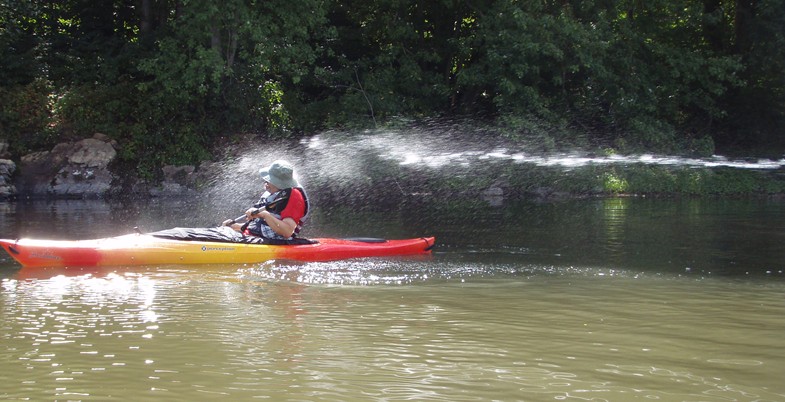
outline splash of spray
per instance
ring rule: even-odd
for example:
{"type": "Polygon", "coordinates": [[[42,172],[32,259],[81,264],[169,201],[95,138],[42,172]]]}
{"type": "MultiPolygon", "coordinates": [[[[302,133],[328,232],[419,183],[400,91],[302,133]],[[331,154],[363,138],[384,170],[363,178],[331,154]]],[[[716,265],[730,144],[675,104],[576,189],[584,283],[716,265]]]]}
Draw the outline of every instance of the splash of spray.
{"type": "Polygon", "coordinates": [[[327,131],[295,141],[288,139],[247,144],[228,153],[216,166],[214,178],[207,187],[206,193],[212,205],[224,213],[242,211],[259,197],[262,183],[258,175],[259,169],[278,159],[286,159],[293,163],[300,182],[311,191],[309,195],[313,198],[347,199],[370,198],[367,190],[372,189],[375,196],[390,197],[408,197],[422,189],[412,189],[405,184],[420,184],[430,178],[444,179],[480,175],[499,164],[528,165],[543,167],[558,167],[567,170],[594,165],[648,165],[709,168],[720,167],[743,169],[771,170],[785,168],[785,159],[731,159],[717,155],[707,158],[690,158],[649,154],[627,155],[598,155],[587,151],[543,152],[530,143],[510,140],[487,129],[470,126],[435,124],[412,128],[367,130],[359,132],[327,131]]]}

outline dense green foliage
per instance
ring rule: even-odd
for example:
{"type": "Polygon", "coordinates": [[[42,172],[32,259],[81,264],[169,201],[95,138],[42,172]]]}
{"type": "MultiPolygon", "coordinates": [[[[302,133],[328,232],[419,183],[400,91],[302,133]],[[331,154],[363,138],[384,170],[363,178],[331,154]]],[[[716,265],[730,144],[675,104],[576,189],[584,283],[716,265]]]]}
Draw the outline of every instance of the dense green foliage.
{"type": "Polygon", "coordinates": [[[193,163],[208,156],[213,148],[241,134],[285,135],[340,126],[370,127],[397,118],[468,117],[496,122],[509,135],[524,139],[586,141],[625,150],[712,152],[714,145],[771,149],[771,143],[781,144],[785,118],[785,0],[617,0],[520,2],[516,0],[440,1],[392,0],[229,0],[222,2],[203,0],[60,0],[0,0],[0,138],[8,139],[15,155],[45,147],[59,140],[102,132],[121,143],[121,160],[150,176],[163,163],[193,163]]]}

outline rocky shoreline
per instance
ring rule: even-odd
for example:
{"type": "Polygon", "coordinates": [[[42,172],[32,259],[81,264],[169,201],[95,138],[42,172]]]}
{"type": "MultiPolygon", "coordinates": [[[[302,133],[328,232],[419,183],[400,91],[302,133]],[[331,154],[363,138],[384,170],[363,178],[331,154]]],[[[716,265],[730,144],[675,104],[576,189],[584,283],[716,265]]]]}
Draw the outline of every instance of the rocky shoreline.
{"type": "MultiPolygon", "coordinates": [[[[642,163],[609,164],[600,162],[568,168],[539,163],[499,162],[480,159],[474,162],[466,160],[448,169],[431,169],[415,164],[405,164],[366,155],[367,159],[346,157],[344,142],[333,146],[296,148],[292,154],[299,154],[297,164],[308,179],[308,189],[321,198],[330,198],[346,203],[367,203],[374,199],[376,205],[414,199],[427,199],[432,201],[469,202],[480,200],[495,206],[511,199],[533,199],[546,200],[570,198],[641,195],[652,196],[785,196],[785,167],[782,160],[771,166],[758,163],[744,168],[642,163]]],[[[248,144],[237,144],[234,148],[228,147],[220,162],[204,161],[197,166],[164,166],[161,173],[162,181],[153,183],[117,164],[118,144],[102,133],[89,138],[57,144],[51,151],[37,152],[22,156],[18,163],[8,158],[7,145],[0,142],[0,200],[51,199],[191,197],[211,191],[236,194],[238,188],[253,193],[259,184],[247,177],[256,177],[257,165],[286,153],[286,144],[265,144],[266,150],[258,159],[250,156],[245,164],[248,144]],[[242,167],[231,164],[237,161],[242,167]]]]}
{"type": "Polygon", "coordinates": [[[0,143],[0,200],[35,199],[102,198],[125,195],[144,197],[184,196],[193,193],[198,186],[199,174],[195,166],[164,166],[163,171],[164,180],[160,183],[151,184],[142,179],[121,177],[111,169],[117,157],[117,143],[105,135],[98,133],[92,137],[73,142],[65,142],[57,145],[50,151],[35,152],[21,157],[18,164],[7,158],[7,144],[0,143]]]}

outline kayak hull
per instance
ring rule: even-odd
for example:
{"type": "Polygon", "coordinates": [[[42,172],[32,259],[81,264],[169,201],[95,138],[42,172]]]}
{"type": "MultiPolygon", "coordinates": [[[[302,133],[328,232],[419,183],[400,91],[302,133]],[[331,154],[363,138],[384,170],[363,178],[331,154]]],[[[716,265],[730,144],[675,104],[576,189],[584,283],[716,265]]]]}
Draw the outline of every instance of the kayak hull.
{"type": "Polygon", "coordinates": [[[273,260],[285,260],[309,262],[330,261],[355,258],[414,255],[430,253],[435,241],[433,237],[371,241],[342,239],[319,238],[315,244],[295,245],[277,245],[171,240],[142,234],[130,234],[122,236],[101,239],[69,241],[57,240],[24,239],[14,240],[0,239],[0,246],[20,264],[27,267],[79,267],[180,264],[250,264],[273,260]]]}

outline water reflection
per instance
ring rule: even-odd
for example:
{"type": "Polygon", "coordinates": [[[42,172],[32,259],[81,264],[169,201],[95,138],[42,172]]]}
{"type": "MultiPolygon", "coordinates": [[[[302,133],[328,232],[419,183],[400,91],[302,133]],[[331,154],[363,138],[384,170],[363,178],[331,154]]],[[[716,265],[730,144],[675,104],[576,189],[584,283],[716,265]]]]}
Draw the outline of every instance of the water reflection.
{"type": "Polygon", "coordinates": [[[605,237],[604,241],[606,250],[609,258],[609,262],[616,266],[620,266],[622,262],[621,256],[624,254],[624,241],[626,238],[626,224],[627,220],[626,211],[628,207],[628,200],[624,198],[612,198],[603,201],[605,237]]]}
{"type": "MultiPolygon", "coordinates": [[[[18,383],[17,394],[36,399],[89,397],[90,393],[85,391],[83,382],[87,380],[88,388],[97,386],[106,372],[126,366],[134,350],[138,350],[146,339],[151,339],[158,329],[157,321],[158,317],[154,305],[156,294],[156,281],[131,273],[121,275],[112,273],[102,277],[95,277],[89,274],[73,276],[55,275],[45,279],[3,279],[2,284],[2,315],[12,320],[4,320],[3,330],[6,339],[5,343],[17,357],[17,369],[25,374],[24,380],[18,383]],[[131,338],[130,344],[118,348],[110,339],[131,338]],[[45,384],[57,384],[54,389],[45,384]]],[[[17,393],[5,394],[11,396],[17,393]]]]}
{"type": "MultiPolygon", "coordinates": [[[[0,394],[7,399],[182,400],[227,399],[312,400],[629,400],[785,400],[780,378],[785,366],[783,283],[785,258],[785,203],[776,200],[608,199],[550,203],[520,202],[455,209],[423,201],[358,211],[342,205],[321,205],[306,230],[308,235],[400,237],[433,234],[438,242],[434,255],[426,258],[372,259],[300,264],[279,261],[247,266],[177,266],[44,269],[20,268],[5,255],[0,258],[0,363],[5,369],[0,394]]],[[[149,230],[168,227],[210,225],[230,206],[206,200],[161,200],[138,202],[85,201],[0,203],[0,230],[7,237],[91,238],[127,233],[136,225],[149,230]]],[[[440,160],[452,163],[514,154],[452,154],[446,149],[440,160]]],[[[382,136],[376,144],[379,150],[389,145],[382,136]]],[[[417,153],[395,155],[415,161],[417,153]]],[[[255,160],[243,160],[252,171],[255,160]]],[[[328,152],[317,144],[312,152],[328,152]]]]}
{"type": "MultiPolygon", "coordinates": [[[[425,234],[436,236],[437,244],[433,257],[438,264],[432,272],[411,272],[401,279],[384,275],[411,265],[409,260],[372,260],[376,267],[350,261],[333,264],[294,265],[274,264],[267,274],[279,279],[296,279],[305,283],[406,283],[442,278],[520,274],[584,271],[589,276],[616,271],[653,274],[762,276],[784,278],[785,265],[785,201],[759,199],[738,199],[734,200],[613,198],[543,203],[520,201],[489,209],[477,205],[468,209],[445,208],[432,204],[417,205],[416,220],[407,205],[395,210],[370,210],[357,211],[341,206],[323,206],[316,210],[304,233],[311,237],[325,236],[332,237],[363,236],[395,238],[416,237],[425,234]],[[466,225],[466,216],[473,216],[471,227],[466,225]]],[[[92,200],[84,201],[15,203],[2,217],[2,233],[36,237],[80,239],[132,233],[134,227],[163,229],[167,227],[210,224],[212,214],[196,200],[130,204],[92,200]],[[179,210],[194,211],[186,223],[180,220],[179,210]]],[[[0,261],[4,268],[0,276],[7,276],[20,268],[3,252],[0,261]]],[[[92,273],[85,267],[72,267],[65,275],[92,273]]],[[[48,275],[45,271],[21,270],[19,276],[48,275]]]]}
{"type": "Polygon", "coordinates": [[[780,400],[775,390],[785,363],[781,334],[784,329],[781,283],[766,281],[730,281],[612,271],[498,265],[443,260],[437,257],[427,261],[377,261],[342,264],[269,264],[247,267],[153,267],[131,271],[3,279],[0,295],[0,320],[5,348],[0,360],[8,368],[6,397],[41,399],[98,399],[111,398],[189,400],[210,396],[235,399],[266,398],[277,400],[378,400],[401,399],[455,400],[626,399],[631,396],[665,400],[780,400]],[[339,272],[345,282],[321,280],[339,272]]]}

